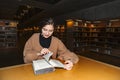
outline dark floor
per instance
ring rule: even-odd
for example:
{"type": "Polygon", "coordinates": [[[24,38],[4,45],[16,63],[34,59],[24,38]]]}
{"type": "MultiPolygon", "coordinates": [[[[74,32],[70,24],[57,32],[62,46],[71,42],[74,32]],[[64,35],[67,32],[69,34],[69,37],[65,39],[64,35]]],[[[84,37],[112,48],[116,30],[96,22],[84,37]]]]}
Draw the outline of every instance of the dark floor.
{"type": "MultiPolygon", "coordinates": [[[[23,50],[26,40],[33,34],[28,34],[30,35],[26,35],[18,36],[18,46],[15,48],[0,49],[0,67],[6,67],[20,64],[24,64],[23,59],[23,50]]],[[[120,57],[117,57],[104,54],[100,54],[92,52],[82,52],[84,53],[79,53],[79,55],[80,55],[91,58],[97,60],[110,64],[117,66],[119,66],[120,68],[120,57]]]]}

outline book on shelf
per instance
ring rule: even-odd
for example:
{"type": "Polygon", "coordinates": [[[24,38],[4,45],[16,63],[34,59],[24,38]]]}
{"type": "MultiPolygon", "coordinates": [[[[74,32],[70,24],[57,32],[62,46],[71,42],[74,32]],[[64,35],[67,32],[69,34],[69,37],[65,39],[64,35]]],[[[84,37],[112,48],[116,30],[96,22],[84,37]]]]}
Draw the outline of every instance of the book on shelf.
{"type": "Polygon", "coordinates": [[[64,64],[58,60],[52,59],[49,58],[51,57],[53,53],[49,53],[43,56],[44,58],[45,59],[35,60],[33,61],[32,66],[33,64],[33,69],[35,74],[42,74],[55,71],[55,68],[64,68],[64,64]]]}

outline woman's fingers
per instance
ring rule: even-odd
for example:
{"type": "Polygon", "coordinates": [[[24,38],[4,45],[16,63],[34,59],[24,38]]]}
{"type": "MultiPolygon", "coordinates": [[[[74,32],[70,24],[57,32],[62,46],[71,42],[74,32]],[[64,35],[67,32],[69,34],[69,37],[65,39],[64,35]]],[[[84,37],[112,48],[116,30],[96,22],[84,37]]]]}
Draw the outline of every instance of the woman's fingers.
{"type": "Polygon", "coordinates": [[[41,55],[44,55],[50,52],[47,48],[43,48],[41,51],[41,55]]]}
{"type": "Polygon", "coordinates": [[[68,61],[65,61],[65,65],[64,66],[66,67],[63,67],[67,70],[71,70],[73,66],[73,64],[70,60],[66,60],[68,61]]]}

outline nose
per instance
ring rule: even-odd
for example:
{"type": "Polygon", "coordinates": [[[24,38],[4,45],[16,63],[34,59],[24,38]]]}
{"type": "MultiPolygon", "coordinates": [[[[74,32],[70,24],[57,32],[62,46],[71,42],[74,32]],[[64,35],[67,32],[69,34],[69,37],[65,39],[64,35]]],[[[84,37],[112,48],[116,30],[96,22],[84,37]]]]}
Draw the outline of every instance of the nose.
{"type": "Polygon", "coordinates": [[[49,32],[49,31],[47,31],[46,33],[48,36],[49,32]]]}

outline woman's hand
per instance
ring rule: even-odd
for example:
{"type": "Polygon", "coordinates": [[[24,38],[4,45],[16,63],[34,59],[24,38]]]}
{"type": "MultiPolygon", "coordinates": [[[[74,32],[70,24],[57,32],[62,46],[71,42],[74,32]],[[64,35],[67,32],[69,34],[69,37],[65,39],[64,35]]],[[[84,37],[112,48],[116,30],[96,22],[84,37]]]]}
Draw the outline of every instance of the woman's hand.
{"type": "Polygon", "coordinates": [[[64,69],[65,68],[67,70],[71,70],[73,66],[73,63],[69,60],[65,61],[64,69]]]}
{"type": "Polygon", "coordinates": [[[47,48],[43,48],[40,53],[41,56],[42,54],[42,56],[50,52],[47,48]]]}
{"type": "Polygon", "coordinates": [[[39,52],[41,53],[37,53],[38,56],[42,56],[50,52],[52,51],[50,51],[46,48],[44,48],[39,52]]]}

